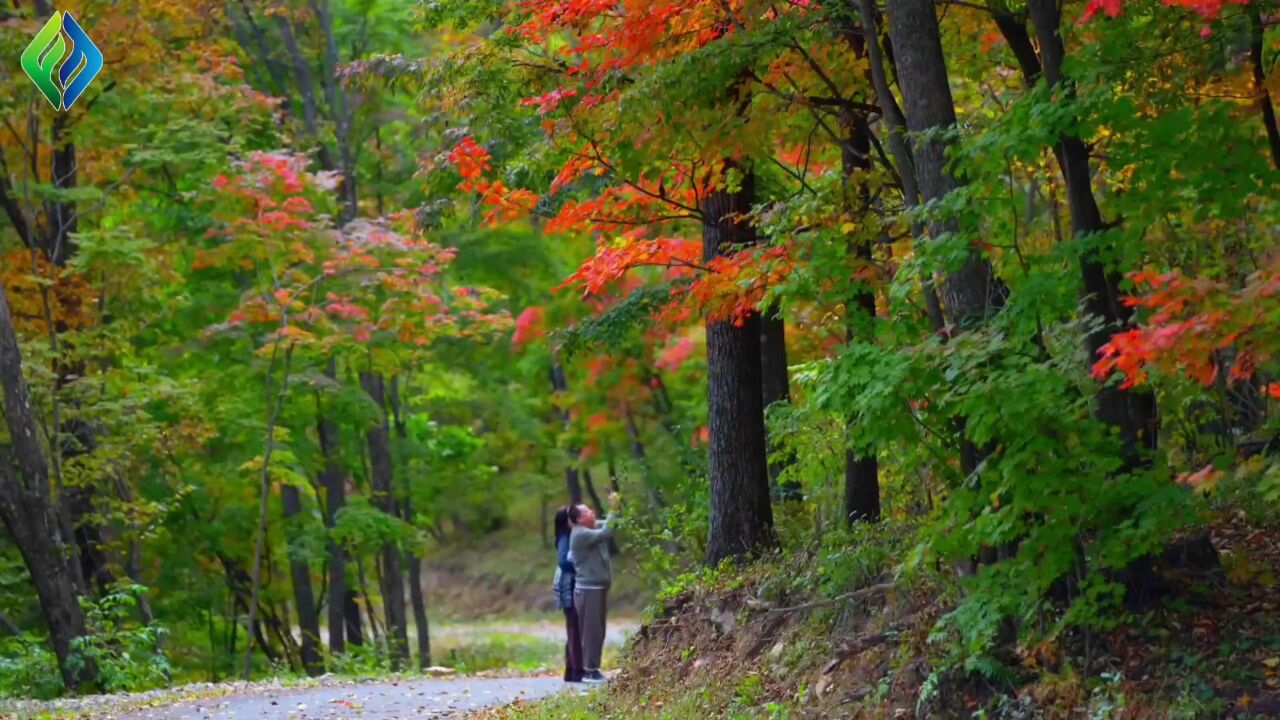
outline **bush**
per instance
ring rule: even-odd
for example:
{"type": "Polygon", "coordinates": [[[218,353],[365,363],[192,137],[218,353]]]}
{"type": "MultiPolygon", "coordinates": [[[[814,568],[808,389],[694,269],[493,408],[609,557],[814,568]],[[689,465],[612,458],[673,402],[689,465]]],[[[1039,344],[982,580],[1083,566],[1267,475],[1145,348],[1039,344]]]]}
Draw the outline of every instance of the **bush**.
{"type": "Polygon", "coordinates": [[[77,639],[73,647],[72,664],[90,659],[98,667],[100,688],[106,692],[132,692],[166,686],[171,679],[171,668],[161,648],[161,643],[166,634],[163,627],[155,623],[140,625],[131,621],[140,597],[147,589],[138,585],[129,585],[120,588],[97,601],[81,600],[90,634],[77,639]]]}
{"type": "Polygon", "coordinates": [[[43,638],[28,634],[20,637],[8,637],[0,640],[0,697],[17,699],[24,698],[49,699],[59,695],[63,688],[55,656],[43,638]]]}

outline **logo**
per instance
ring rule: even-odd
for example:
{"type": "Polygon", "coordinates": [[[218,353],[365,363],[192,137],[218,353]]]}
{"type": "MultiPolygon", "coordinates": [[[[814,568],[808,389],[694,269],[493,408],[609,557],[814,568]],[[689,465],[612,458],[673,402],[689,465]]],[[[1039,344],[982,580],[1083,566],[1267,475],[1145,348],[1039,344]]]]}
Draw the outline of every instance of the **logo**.
{"type": "Polygon", "coordinates": [[[56,110],[69,110],[101,70],[103,63],[103,55],[72,16],[68,12],[56,11],[31,42],[21,56],[21,64],[25,72],[56,110]]]}

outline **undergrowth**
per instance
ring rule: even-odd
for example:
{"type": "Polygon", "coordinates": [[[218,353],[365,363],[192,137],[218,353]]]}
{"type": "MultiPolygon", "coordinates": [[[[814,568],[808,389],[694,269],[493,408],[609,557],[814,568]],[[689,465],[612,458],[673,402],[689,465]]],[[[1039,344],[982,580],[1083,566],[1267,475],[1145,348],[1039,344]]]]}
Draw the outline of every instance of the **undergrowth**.
{"type": "MultiPolygon", "coordinates": [[[[1165,593],[1150,602],[1115,605],[1102,622],[1045,632],[1045,627],[1018,628],[983,652],[968,652],[955,623],[964,620],[963,607],[983,585],[919,554],[915,525],[899,521],[820,532],[782,518],[783,549],[745,565],[727,563],[674,576],[646,613],[646,621],[620,671],[607,687],[587,696],[572,695],[480,713],[487,720],[640,720],[818,718],[1105,718],[1164,719],[1255,718],[1280,716],[1280,629],[1274,621],[1280,604],[1272,595],[1280,565],[1280,545],[1266,515],[1215,502],[1208,524],[1223,567],[1191,569],[1156,564],[1165,593]]],[[[1046,618],[1068,606],[1046,602],[1037,609],[1046,618]]]]}

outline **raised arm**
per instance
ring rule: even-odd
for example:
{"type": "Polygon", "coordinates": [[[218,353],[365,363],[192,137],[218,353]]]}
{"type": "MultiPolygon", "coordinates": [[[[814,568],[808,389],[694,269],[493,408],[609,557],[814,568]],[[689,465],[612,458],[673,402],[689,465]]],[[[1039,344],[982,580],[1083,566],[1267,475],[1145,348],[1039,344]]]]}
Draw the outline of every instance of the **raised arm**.
{"type": "Polygon", "coordinates": [[[597,527],[592,529],[588,528],[577,528],[579,536],[582,538],[581,542],[584,547],[591,547],[606,542],[613,537],[613,532],[612,528],[608,527],[609,517],[597,522],[597,527]]]}

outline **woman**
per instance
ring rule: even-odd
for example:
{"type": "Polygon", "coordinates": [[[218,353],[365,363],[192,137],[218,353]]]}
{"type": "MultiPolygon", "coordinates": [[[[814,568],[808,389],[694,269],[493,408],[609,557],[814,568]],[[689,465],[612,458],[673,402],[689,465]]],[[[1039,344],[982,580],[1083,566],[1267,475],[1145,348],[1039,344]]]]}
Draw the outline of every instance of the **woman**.
{"type": "Polygon", "coordinates": [[[564,681],[576,683],[583,681],[582,646],[578,615],[574,605],[575,569],[570,552],[570,534],[569,507],[562,507],[556,512],[554,523],[558,566],[555,574],[554,585],[557,606],[565,613],[567,638],[565,650],[565,666],[564,681]]]}

